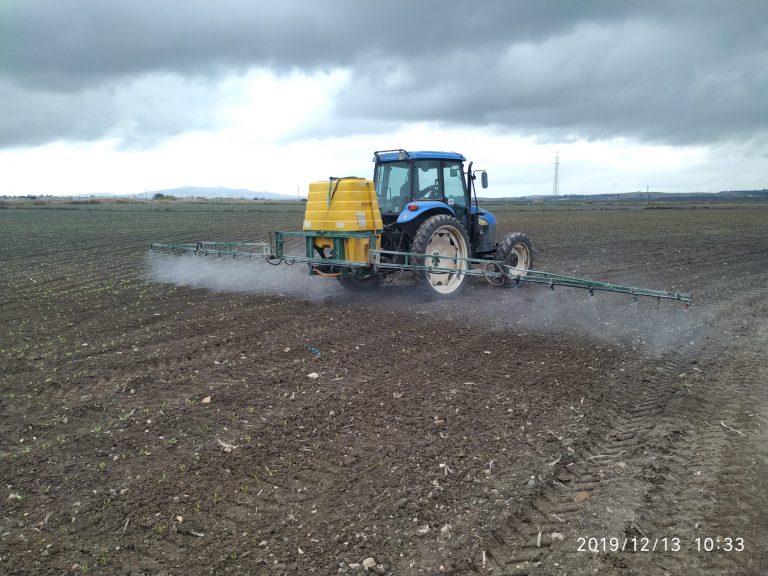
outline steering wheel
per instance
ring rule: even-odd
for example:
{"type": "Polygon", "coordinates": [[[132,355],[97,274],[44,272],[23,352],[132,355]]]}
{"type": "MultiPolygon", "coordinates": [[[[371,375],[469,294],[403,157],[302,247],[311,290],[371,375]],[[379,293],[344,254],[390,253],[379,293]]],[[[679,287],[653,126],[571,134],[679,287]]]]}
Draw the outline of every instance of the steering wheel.
{"type": "Polygon", "coordinates": [[[420,191],[421,198],[426,199],[439,199],[439,191],[438,186],[433,184],[427,187],[420,191]]]}

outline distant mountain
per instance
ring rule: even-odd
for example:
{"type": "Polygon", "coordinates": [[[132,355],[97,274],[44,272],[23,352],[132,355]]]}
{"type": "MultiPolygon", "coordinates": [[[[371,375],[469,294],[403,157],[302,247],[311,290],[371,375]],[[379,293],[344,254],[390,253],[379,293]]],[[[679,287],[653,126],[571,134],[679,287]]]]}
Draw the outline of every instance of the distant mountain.
{"type": "Polygon", "coordinates": [[[283,195],[274,193],[237,188],[237,189],[222,187],[203,187],[187,186],[176,188],[159,190],[147,191],[147,197],[151,197],[158,193],[168,196],[168,195],[180,198],[200,197],[207,198],[245,198],[249,199],[258,198],[278,200],[297,200],[294,196],[283,195]]]}

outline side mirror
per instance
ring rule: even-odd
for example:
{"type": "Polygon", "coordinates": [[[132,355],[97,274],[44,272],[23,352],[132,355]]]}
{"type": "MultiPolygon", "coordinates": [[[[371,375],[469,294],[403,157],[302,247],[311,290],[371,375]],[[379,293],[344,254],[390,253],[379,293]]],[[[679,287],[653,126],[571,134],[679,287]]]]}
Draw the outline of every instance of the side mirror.
{"type": "Polygon", "coordinates": [[[481,185],[484,189],[488,188],[488,176],[486,172],[482,172],[481,175],[481,185]]]}

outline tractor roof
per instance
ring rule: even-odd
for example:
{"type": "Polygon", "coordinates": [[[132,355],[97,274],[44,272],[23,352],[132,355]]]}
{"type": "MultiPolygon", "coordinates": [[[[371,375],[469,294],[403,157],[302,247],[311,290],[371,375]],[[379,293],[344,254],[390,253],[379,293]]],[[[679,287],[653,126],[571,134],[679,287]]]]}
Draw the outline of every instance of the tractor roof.
{"type": "Polygon", "coordinates": [[[404,150],[388,150],[374,153],[374,161],[383,162],[388,162],[410,159],[456,160],[461,161],[467,160],[463,155],[453,152],[429,151],[413,151],[409,152],[404,150]]]}

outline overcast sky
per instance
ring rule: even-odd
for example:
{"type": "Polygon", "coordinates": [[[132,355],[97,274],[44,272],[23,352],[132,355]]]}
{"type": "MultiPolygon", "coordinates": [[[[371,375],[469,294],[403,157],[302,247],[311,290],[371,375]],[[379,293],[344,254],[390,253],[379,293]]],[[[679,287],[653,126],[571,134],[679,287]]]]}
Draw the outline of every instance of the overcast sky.
{"type": "Polygon", "coordinates": [[[0,194],[132,193],[186,185],[238,187],[291,194],[333,174],[370,176],[372,151],[390,148],[454,150],[490,171],[491,196],[543,194],[552,192],[554,155],[562,157],[560,193],[601,193],[637,190],[702,191],[768,188],[768,4],[765,0],[713,1],[483,1],[243,0],[1,0],[0,5],[0,194]]]}

